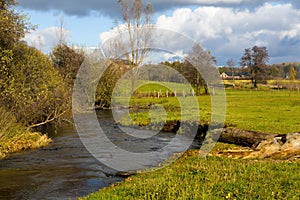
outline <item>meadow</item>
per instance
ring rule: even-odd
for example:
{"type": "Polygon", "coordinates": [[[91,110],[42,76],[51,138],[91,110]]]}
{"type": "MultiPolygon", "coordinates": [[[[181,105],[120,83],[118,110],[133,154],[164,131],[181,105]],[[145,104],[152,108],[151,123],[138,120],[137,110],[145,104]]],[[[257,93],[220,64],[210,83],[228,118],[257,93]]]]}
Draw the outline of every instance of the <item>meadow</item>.
{"type": "MultiPolygon", "coordinates": [[[[300,129],[300,123],[299,119],[300,113],[300,92],[291,90],[276,90],[266,89],[266,86],[261,86],[259,90],[251,90],[246,87],[235,89],[230,88],[226,89],[226,107],[225,126],[234,127],[246,130],[274,133],[283,133],[298,132],[300,129]]],[[[163,115],[167,114],[166,120],[175,121],[173,120],[186,121],[194,119],[200,112],[199,124],[209,124],[211,121],[211,115],[212,111],[211,98],[209,95],[203,95],[196,97],[199,105],[195,105],[194,97],[189,96],[185,97],[180,96],[174,97],[164,97],[166,89],[154,83],[151,83],[142,87],[137,91],[137,95],[130,98],[129,104],[131,107],[130,116],[126,116],[121,119],[120,123],[127,126],[134,125],[145,126],[152,122],[149,113],[150,106],[159,105],[164,107],[166,113],[161,113],[163,115]],[[149,92],[147,91],[162,91],[162,97],[145,97],[149,92]],[[187,105],[182,110],[182,104],[187,105]]],[[[115,104],[120,105],[126,105],[126,100],[122,97],[115,97],[115,104]]],[[[164,118],[158,116],[160,113],[156,114],[156,119],[164,118]]],[[[179,84],[180,90],[184,87],[179,84]]]]}
{"type": "MultiPolygon", "coordinates": [[[[300,161],[279,161],[268,159],[259,160],[253,159],[234,159],[216,156],[218,151],[240,147],[230,144],[217,143],[209,157],[200,158],[198,149],[186,152],[172,164],[157,170],[146,170],[140,174],[128,177],[125,181],[100,190],[82,198],[90,200],[99,199],[300,199],[300,178],[299,174],[300,168],[300,161]]],[[[228,87],[226,91],[226,113],[225,122],[226,126],[271,133],[300,132],[300,92],[287,90],[272,90],[264,86],[257,90],[250,90],[248,81],[243,87],[234,88],[228,87]]],[[[130,115],[120,120],[121,125],[146,125],[151,122],[149,112],[149,105],[162,105],[166,111],[167,120],[176,120],[188,121],[195,112],[188,110],[181,111],[180,102],[185,101],[189,106],[192,97],[147,97],[135,96],[130,99],[131,110],[130,115]]],[[[210,95],[203,95],[197,97],[201,117],[199,123],[210,123],[211,111],[210,95]]],[[[142,93],[154,86],[147,86],[148,88],[139,88],[138,93],[142,93]]],[[[115,100],[121,105],[126,103],[122,97],[115,100]]],[[[192,105],[189,109],[195,109],[192,105]]]]}

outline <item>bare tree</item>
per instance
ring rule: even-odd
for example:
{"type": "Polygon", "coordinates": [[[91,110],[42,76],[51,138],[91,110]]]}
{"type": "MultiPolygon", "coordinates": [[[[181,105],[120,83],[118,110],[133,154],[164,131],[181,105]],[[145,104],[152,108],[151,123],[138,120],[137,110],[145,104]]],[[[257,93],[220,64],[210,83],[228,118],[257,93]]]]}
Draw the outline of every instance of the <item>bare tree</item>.
{"type": "Polygon", "coordinates": [[[235,81],[234,66],[235,64],[233,59],[232,58],[228,60],[227,63],[227,64],[231,71],[232,81],[233,79],[233,84],[235,87],[235,81]]]}
{"type": "Polygon", "coordinates": [[[196,43],[186,57],[187,65],[193,65],[189,67],[192,71],[184,73],[184,74],[188,73],[187,78],[190,82],[191,80],[193,85],[194,84],[196,88],[196,94],[199,95],[200,88],[203,87],[205,91],[205,94],[208,94],[208,85],[203,78],[204,77],[209,77],[211,71],[209,70],[216,62],[215,56],[214,58],[209,51],[205,51],[201,46],[199,43],[196,43]]]}
{"type": "Polygon", "coordinates": [[[117,48],[121,48],[122,50],[126,52],[124,56],[131,64],[131,68],[132,78],[131,77],[132,85],[132,91],[134,88],[135,80],[138,74],[138,68],[143,62],[147,54],[150,50],[149,45],[151,43],[153,32],[153,28],[151,24],[152,14],[153,12],[152,5],[149,3],[144,6],[142,0],[118,0],[119,5],[121,14],[123,19],[125,28],[123,30],[120,25],[118,30],[120,35],[119,41],[114,44],[117,48]],[[127,41],[122,41],[122,36],[124,33],[127,34],[127,41]]]}
{"type": "Polygon", "coordinates": [[[57,46],[58,44],[58,46],[62,45],[66,43],[66,32],[64,26],[65,28],[65,21],[63,16],[60,16],[58,23],[58,29],[56,31],[56,35],[58,42],[57,46]]]}

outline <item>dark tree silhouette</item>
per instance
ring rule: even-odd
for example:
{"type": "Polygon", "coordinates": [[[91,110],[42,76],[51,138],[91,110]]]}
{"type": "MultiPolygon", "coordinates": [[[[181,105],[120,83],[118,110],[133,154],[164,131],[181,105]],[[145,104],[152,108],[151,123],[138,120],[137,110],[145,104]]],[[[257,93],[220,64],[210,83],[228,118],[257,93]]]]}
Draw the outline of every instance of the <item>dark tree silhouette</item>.
{"type": "Polygon", "coordinates": [[[266,73],[264,73],[267,66],[267,62],[269,61],[268,51],[266,47],[253,46],[251,50],[250,48],[245,49],[243,56],[241,58],[241,65],[243,66],[247,66],[247,67],[249,70],[252,82],[253,87],[257,89],[257,85],[258,81],[262,81],[266,76],[266,73]]]}

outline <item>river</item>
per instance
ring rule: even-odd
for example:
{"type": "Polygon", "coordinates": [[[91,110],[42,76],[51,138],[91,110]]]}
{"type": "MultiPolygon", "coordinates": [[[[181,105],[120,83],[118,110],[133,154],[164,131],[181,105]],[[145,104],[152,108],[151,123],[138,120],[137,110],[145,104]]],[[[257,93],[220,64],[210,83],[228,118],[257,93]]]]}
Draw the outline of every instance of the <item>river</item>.
{"type": "MultiPolygon", "coordinates": [[[[124,180],[123,178],[116,176],[117,171],[109,168],[102,164],[88,152],[82,143],[75,129],[72,125],[64,125],[56,130],[55,134],[51,132],[51,136],[53,141],[49,146],[35,150],[31,150],[15,154],[6,159],[0,161],[0,199],[75,199],[93,192],[117,182],[124,180]]],[[[105,127],[106,132],[111,135],[110,140],[125,148],[130,139],[130,148],[134,150],[136,143],[136,151],[141,151],[143,146],[143,151],[154,151],[164,146],[175,137],[173,134],[163,133],[158,135],[147,141],[147,144],[142,143],[139,139],[133,140],[119,133],[120,131],[113,120],[112,115],[110,111],[102,111],[97,114],[100,124],[105,127]]],[[[164,161],[159,158],[154,157],[153,166],[164,161]]],[[[139,132],[142,134],[147,130],[136,130],[132,129],[131,131],[139,132]]],[[[198,144],[194,143],[190,148],[199,148],[198,144]]],[[[175,141],[174,149],[171,153],[176,153],[176,142],[175,141]]],[[[150,167],[148,162],[143,168],[150,167]]]]}

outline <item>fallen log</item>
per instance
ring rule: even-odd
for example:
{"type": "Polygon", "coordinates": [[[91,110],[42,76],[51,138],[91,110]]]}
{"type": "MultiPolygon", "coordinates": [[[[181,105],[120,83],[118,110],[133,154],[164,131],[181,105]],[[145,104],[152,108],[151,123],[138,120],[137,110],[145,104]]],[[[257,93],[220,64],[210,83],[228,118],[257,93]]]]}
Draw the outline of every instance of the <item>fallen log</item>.
{"type": "Polygon", "coordinates": [[[251,147],[255,148],[259,143],[265,140],[269,140],[274,138],[278,139],[285,143],[286,137],[284,134],[277,134],[265,133],[253,131],[244,130],[233,128],[226,127],[228,128],[223,128],[219,138],[218,137],[218,131],[220,131],[221,130],[216,130],[212,132],[212,138],[216,141],[235,144],[243,146],[251,147]]]}
{"type": "Polygon", "coordinates": [[[300,160],[300,133],[290,133],[266,140],[264,140],[257,145],[256,147],[252,148],[246,147],[234,149],[225,150],[217,153],[218,156],[224,156],[232,158],[236,158],[257,159],[266,159],[264,158],[279,160],[300,160]]]}

